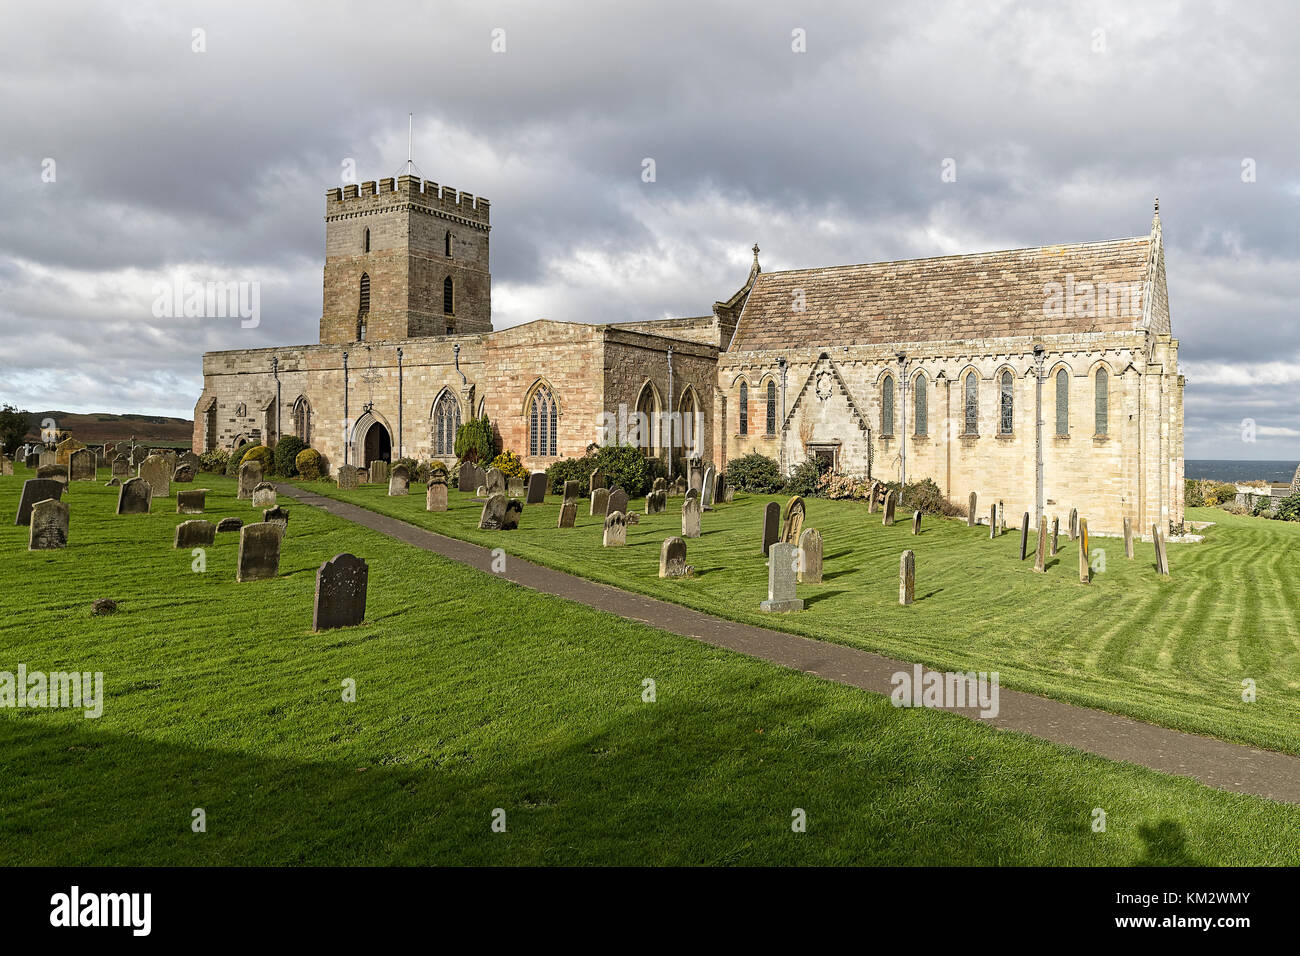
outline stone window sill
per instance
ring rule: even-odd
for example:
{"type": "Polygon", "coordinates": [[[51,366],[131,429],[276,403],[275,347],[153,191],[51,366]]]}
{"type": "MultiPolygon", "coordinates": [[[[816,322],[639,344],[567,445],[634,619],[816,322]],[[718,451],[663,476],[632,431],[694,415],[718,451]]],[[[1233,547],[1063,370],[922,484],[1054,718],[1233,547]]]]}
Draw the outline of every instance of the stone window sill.
{"type": "Polygon", "coordinates": [[[999,440],[1007,441],[1014,440],[1016,436],[1014,433],[1000,433],[995,437],[999,440]]]}
{"type": "Polygon", "coordinates": [[[1070,439],[1070,435],[1066,434],[1057,434],[1053,437],[1058,441],[1067,441],[1070,439]]]}
{"type": "Polygon", "coordinates": [[[958,437],[963,440],[968,440],[972,441],[978,439],[980,436],[978,432],[963,432],[958,437]]]}
{"type": "Polygon", "coordinates": [[[1093,436],[1093,442],[1105,442],[1109,440],[1109,436],[1106,434],[1097,434],[1093,436]]]}
{"type": "Polygon", "coordinates": [[[892,433],[883,433],[878,436],[882,440],[893,440],[896,436],[892,433]]]}

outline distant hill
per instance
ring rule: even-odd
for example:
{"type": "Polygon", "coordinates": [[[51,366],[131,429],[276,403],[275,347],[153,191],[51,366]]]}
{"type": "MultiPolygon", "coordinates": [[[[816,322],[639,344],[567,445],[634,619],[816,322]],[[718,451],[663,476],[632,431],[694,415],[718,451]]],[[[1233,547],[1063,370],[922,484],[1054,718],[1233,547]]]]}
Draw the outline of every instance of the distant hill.
{"type": "Polygon", "coordinates": [[[32,412],[32,429],[28,437],[32,440],[39,439],[40,423],[47,418],[53,419],[59,429],[88,444],[97,444],[107,441],[130,440],[133,435],[138,443],[145,444],[190,446],[193,434],[193,421],[185,419],[150,415],[100,413],[78,414],[56,410],[32,412]]]}

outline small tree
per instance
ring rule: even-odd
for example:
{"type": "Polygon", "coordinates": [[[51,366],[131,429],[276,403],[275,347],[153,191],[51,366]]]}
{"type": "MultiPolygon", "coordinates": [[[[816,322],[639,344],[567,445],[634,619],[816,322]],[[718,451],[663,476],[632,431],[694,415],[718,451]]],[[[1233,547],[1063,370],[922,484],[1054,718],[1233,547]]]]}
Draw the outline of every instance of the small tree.
{"type": "Polygon", "coordinates": [[[493,459],[497,453],[496,437],[488,416],[485,414],[478,418],[469,420],[458,427],[454,447],[454,451],[459,461],[485,464],[493,459]]]}
{"type": "Polygon", "coordinates": [[[12,455],[25,438],[32,424],[32,417],[31,413],[9,404],[4,404],[0,409],[0,447],[6,455],[12,455]]]}

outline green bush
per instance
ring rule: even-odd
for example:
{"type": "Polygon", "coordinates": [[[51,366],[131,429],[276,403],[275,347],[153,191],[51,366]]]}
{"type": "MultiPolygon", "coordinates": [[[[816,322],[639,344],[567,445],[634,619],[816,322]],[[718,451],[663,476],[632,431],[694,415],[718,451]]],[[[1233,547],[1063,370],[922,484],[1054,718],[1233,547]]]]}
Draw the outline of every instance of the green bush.
{"type": "Polygon", "coordinates": [[[317,451],[311,448],[303,448],[295,458],[294,465],[296,474],[305,480],[317,480],[321,473],[321,456],[317,451]]]}
{"type": "Polygon", "coordinates": [[[578,481],[581,493],[586,495],[591,473],[598,467],[604,471],[608,488],[621,487],[631,499],[643,496],[649,492],[655,478],[666,476],[662,461],[656,458],[647,458],[641,449],[633,446],[616,445],[600,448],[595,453],[579,458],[567,459],[555,462],[546,470],[549,493],[561,494],[565,480],[578,481]]]}
{"type": "Polygon", "coordinates": [[[295,435],[281,437],[274,448],[272,463],[273,474],[284,477],[291,477],[297,474],[296,459],[299,453],[309,446],[295,435]]]}
{"type": "Polygon", "coordinates": [[[494,458],[489,467],[496,467],[507,479],[514,478],[526,478],[528,473],[519,456],[512,451],[506,450],[494,458]]]}
{"type": "Polygon", "coordinates": [[[245,452],[241,462],[255,461],[261,466],[264,477],[270,475],[274,462],[272,450],[264,445],[254,445],[245,452]]]}
{"type": "Polygon", "coordinates": [[[797,495],[805,497],[812,497],[818,495],[822,476],[830,467],[828,463],[814,455],[809,455],[792,472],[786,484],[785,492],[791,495],[797,495]]]}
{"type": "Polygon", "coordinates": [[[778,463],[770,457],[757,453],[752,453],[742,457],[730,460],[727,464],[727,482],[738,491],[763,494],[772,494],[781,491],[785,484],[780,472],[778,463]]]}
{"type": "Polygon", "coordinates": [[[1194,479],[1185,479],[1185,507],[1202,507],[1206,505],[1205,499],[1200,482],[1194,479]]]}
{"type": "Polygon", "coordinates": [[[201,471],[219,474],[225,473],[231,455],[223,449],[213,449],[200,456],[201,466],[201,471]]]}
{"type": "Polygon", "coordinates": [[[578,482],[581,495],[586,496],[588,492],[590,474],[596,467],[594,456],[585,456],[581,458],[572,458],[557,460],[546,469],[548,494],[562,494],[564,483],[571,480],[578,482]]]}
{"type": "Polygon", "coordinates": [[[1272,516],[1279,520],[1290,521],[1300,521],[1300,494],[1291,494],[1280,502],[1277,511],[1272,516]]]}
{"type": "Polygon", "coordinates": [[[236,476],[245,454],[254,447],[260,447],[259,443],[246,442],[233,450],[229,458],[226,471],[227,475],[236,476]]]}
{"type": "Polygon", "coordinates": [[[900,486],[898,482],[886,482],[885,487],[894,492],[900,514],[910,514],[915,511],[920,511],[926,515],[938,515],[951,517],[966,516],[967,504],[952,503],[932,479],[926,478],[906,485],[901,498],[898,497],[900,486]]]}
{"type": "Polygon", "coordinates": [[[394,460],[391,464],[390,475],[392,470],[399,466],[404,466],[407,470],[410,481],[420,481],[417,476],[420,470],[420,466],[414,459],[407,457],[394,460]]]}
{"type": "Polygon", "coordinates": [[[483,414],[480,418],[472,419],[464,423],[457,429],[454,451],[460,462],[486,463],[491,461],[499,451],[498,438],[487,416],[483,414]]]}

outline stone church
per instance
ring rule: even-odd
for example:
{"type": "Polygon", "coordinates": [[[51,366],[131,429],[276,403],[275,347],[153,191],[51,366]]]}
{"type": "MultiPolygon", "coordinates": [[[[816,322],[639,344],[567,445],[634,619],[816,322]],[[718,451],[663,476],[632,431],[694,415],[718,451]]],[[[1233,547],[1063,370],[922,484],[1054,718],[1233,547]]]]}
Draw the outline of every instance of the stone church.
{"type": "Polygon", "coordinates": [[[1001,500],[1013,525],[1021,512],[1065,517],[1075,507],[1095,532],[1116,533],[1127,515],[1138,532],[1183,524],[1183,384],[1171,331],[1158,205],[1149,234],[1135,238],[903,261],[763,273],[755,256],[745,284],[703,316],[593,324],[542,319],[496,332],[491,326],[490,203],[483,198],[407,175],[326,191],[326,249],[318,344],[205,353],[203,391],[195,407],[194,448],[201,451],[293,433],[321,452],[331,467],[404,457],[453,463],[455,428],[471,416],[489,415],[506,448],[517,452],[531,470],[577,455],[617,433],[680,474],[687,458],[706,458],[725,471],[727,460],[753,452],[770,455],[787,471],[810,454],[822,457],[841,472],[890,480],[931,478],[954,502],[978,492],[981,512],[1001,500]],[[686,426],[620,430],[638,414],[656,422],[675,418],[686,426]]]}

